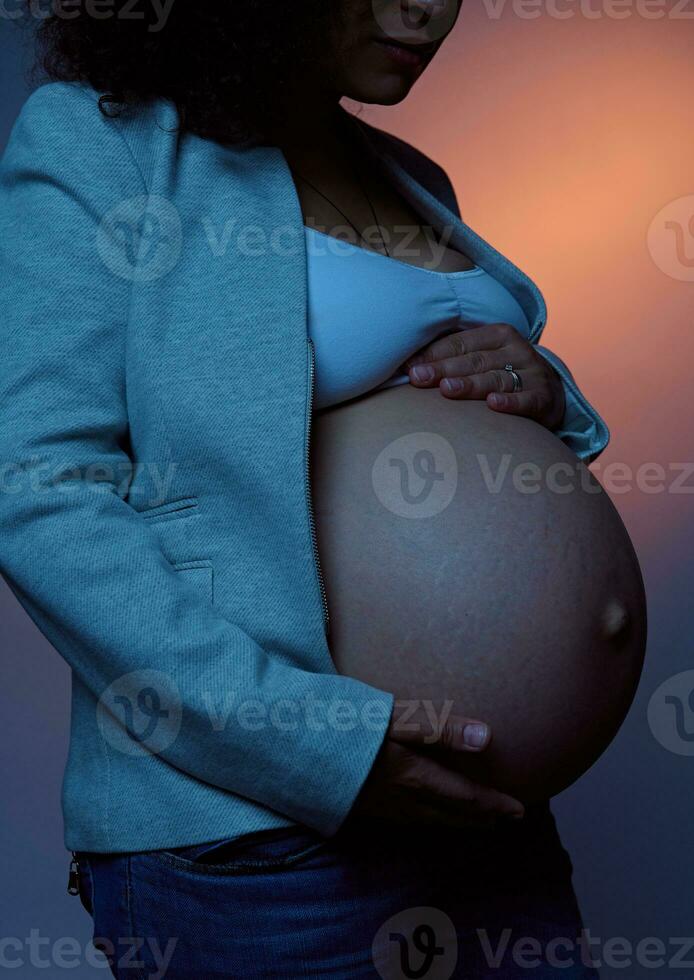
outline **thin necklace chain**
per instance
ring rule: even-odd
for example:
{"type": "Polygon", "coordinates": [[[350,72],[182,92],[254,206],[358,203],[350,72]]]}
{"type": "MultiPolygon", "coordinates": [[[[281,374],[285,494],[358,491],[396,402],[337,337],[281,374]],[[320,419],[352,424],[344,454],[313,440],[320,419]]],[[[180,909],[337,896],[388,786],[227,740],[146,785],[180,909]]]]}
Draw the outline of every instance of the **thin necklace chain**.
{"type": "MultiPolygon", "coordinates": [[[[381,242],[387,256],[391,257],[379,222],[371,199],[367,193],[360,174],[355,162],[350,154],[350,162],[359,187],[369,205],[374,221],[375,225],[378,229],[381,242]]],[[[302,180],[340,213],[356,232],[359,237],[367,246],[369,244],[361,231],[339,206],[302,174],[295,170],[296,175],[302,180]]]]}

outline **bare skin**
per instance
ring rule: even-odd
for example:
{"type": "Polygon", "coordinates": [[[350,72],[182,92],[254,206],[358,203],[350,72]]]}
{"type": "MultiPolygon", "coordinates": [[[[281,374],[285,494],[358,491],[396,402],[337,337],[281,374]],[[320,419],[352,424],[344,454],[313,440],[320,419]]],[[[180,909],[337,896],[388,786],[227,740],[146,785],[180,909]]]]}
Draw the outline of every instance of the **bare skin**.
{"type": "MultiPolygon", "coordinates": [[[[343,4],[342,26],[327,41],[314,78],[298,78],[281,128],[271,135],[273,143],[282,149],[296,184],[305,224],[390,255],[404,261],[443,271],[458,271],[472,268],[472,259],[449,246],[376,171],[354,157],[337,108],[343,97],[371,104],[391,105],[402,101],[433,58],[457,20],[462,0],[437,6],[424,0],[404,6],[399,2],[356,0],[343,4]],[[419,53],[419,63],[406,53],[402,58],[387,49],[390,42],[406,42],[409,51],[419,53]]],[[[435,733],[428,717],[409,718],[407,726],[402,726],[397,704],[387,737],[353,809],[352,816],[379,816],[396,821],[479,826],[524,815],[522,802],[468,779],[461,772],[460,759],[484,752],[493,737],[489,726],[479,719],[449,716],[435,733]]],[[[563,411],[561,384],[549,375],[544,361],[526,344],[524,362],[538,361],[537,381],[548,422],[563,411]]],[[[460,346],[421,350],[442,379],[459,377],[470,365],[446,359],[460,356],[460,346]]],[[[474,379],[475,389],[468,396],[483,399],[488,379],[474,379]]],[[[461,392],[440,386],[441,396],[460,398],[461,392]]],[[[479,335],[479,349],[484,348],[484,335],[479,335]]],[[[521,352],[517,348],[513,356],[519,362],[521,352]]]]}
{"type": "MultiPolygon", "coordinates": [[[[431,226],[426,225],[383,176],[357,156],[337,108],[343,96],[367,104],[393,105],[403,100],[432,61],[458,19],[463,0],[354,0],[343,4],[342,21],[316,60],[316,76],[297,78],[294,91],[289,94],[283,125],[273,133],[273,142],[280,146],[291,169],[306,224],[409,263],[448,272],[471,269],[473,260],[450,246],[431,226]],[[388,42],[396,42],[420,63],[403,64],[389,54],[388,42]]],[[[564,388],[556,371],[530,344],[507,324],[492,324],[453,333],[422,349],[409,365],[410,382],[417,387],[438,387],[443,398],[485,400],[491,410],[529,417],[548,428],[554,428],[565,414],[564,388]],[[513,379],[503,368],[509,361],[523,372],[523,392],[512,393],[513,379]]]]}
{"type": "Polygon", "coordinates": [[[401,824],[422,823],[475,827],[489,827],[501,819],[520,819],[524,814],[524,805],[510,796],[476,782],[461,774],[461,762],[450,760],[481,753],[490,745],[491,733],[490,727],[476,720],[450,715],[442,726],[435,727],[427,713],[420,708],[414,716],[405,704],[396,701],[388,735],[351,813],[352,817],[373,817],[401,824]]]}
{"type": "MultiPolygon", "coordinates": [[[[491,726],[495,737],[482,751],[459,753],[465,777],[534,804],[571,786],[607,748],[630,707],[642,669],[646,635],[645,599],[637,558],[623,524],[605,492],[567,446],[536,422],[489,412],[483,402],[456,403],[410,385],[400,385],[345,402],[318,413],[313,427],[312,490],[321,563],[330,617],[329,649],[338,671],[402,699],[404,726],[408,706],[421,711],[417,729],[435,728],[450,714],[481,716],[491,726]],[[414,473],[413,451],[428,456],[439,480],[429,485],[414,473]],[[417,512],[417,505],[437,499],[437,487],[449,490],[432,512],[417,512]],[[531,488],[518,476],[528,471],[540,475],[531,488]],[[554,480],[561,471],[562,493],[554,480]]],[[[420,747],[440,763],[446,761],[444,740],[420,747]]]]}

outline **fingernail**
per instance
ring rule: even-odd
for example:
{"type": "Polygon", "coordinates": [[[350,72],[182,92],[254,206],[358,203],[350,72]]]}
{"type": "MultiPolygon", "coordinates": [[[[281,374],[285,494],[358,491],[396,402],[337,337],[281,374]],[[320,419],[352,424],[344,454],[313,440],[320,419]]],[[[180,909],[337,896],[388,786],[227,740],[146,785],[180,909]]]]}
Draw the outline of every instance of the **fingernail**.
{"type": "Polygon", "coordinates": [[[455,392],[463,390],[464,385],[461,379],[455,378],[447,378],[442,380],[442,386],[449,392],[455,392]]]}
{"type": "Polygon", "coordinates": [[[492,393],[489,397],[489,399],[493,405],[497,407],[501,407],[505,404],[505,400],[503,396],[495,393],[492,393]]]}
{"type": "Polygon", "coordinates": [[[464,743],[471,747],[481,747],[486,741],[488,733],[487,725],[475,723],[466,725],[463,730],[463,735],[464,743]]]}
{"type": "Polygon", "coordinates": [[[430,381],[434,376],[433,368],[427,365],[416,365],[412,370],[414,376],[417,381],[430,381]]]}

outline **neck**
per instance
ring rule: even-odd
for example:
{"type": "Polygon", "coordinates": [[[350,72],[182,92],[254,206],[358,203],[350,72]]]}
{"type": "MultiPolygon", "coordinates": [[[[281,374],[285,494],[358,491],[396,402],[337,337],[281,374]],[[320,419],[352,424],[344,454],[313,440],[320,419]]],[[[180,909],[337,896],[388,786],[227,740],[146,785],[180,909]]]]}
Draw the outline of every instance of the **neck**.
{"type": "Polygon", "coordinates": [[[278,146],[305,148],[324,141],[328,134],[334,132],[340,121],[340,96],[313,95],[298,94],[290,99],[288,109],[283,115],[282,120],[276,123],[271,134],[273,140],[278,146]]]}

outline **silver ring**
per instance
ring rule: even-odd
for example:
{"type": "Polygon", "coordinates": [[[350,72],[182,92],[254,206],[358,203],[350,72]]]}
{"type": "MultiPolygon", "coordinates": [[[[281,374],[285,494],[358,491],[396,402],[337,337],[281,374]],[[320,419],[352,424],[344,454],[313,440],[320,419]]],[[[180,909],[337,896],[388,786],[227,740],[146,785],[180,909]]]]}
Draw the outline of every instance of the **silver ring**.
{"type": "Polygon", "coordinates": [[[511,363],[507,363],[504,369],[511,374],[513,382],[513,393],[523,390],[522,380],[517,372],[513,369],[513,365],[511,363]]]}

